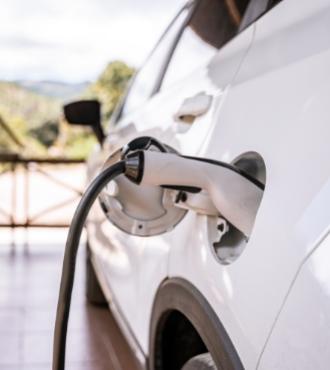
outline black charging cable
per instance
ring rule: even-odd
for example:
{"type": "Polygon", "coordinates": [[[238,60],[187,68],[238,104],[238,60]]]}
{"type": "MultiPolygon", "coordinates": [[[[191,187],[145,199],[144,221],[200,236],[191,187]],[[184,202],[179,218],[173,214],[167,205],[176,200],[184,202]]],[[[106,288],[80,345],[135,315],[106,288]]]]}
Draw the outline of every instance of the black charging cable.
{"type": "MultiPolygon", "coordinates": [[[[82,231],[89,212],[94,202],[105,186],[119,175],[123,174],[135,184],[140,184],[144,176],[145,164],[145,150],[154,150],[154,148],[163,153],[172,153],[177,154],[169,147],[150,137],[140,137],[130,142],[122,151],[121,156],[122,160],[111,166],[105,168],[92,182],[84,193],[76,210],[71,223],[66,243],[62,271],[61,282],[57,308],[54,337],[53,358],[52,370],[65,370],[65,355],[67,330],[75,271],[76,259],[82,231]]],[[[201,161],[227,168],[230,170],[239,174],[252,182],[262,191],[264,187],[259,181],[252,178],[235,167],[228,164],[207,159],[191,157],[182,157],[188,160],[201,161]]],[[[163,184],[163,187],[177,190],[181,192],[190,192],[195,193],[202,190],[199,188],[190,186],[170,185],[163,184]]],[[[256,202],[260,197],[260,192],[255,192],[256,202]]]]}
{"type": "Polygon", "coordinates": [[[122,174],[137,184],[142,179],[144,167],[143,157],[140,152],[142,149],[146,150],[153,146],[162,152],[172,151],[170,148],[151,137],[140,137],[133,140],[124,148],[122,148],[122,161],[118,162],[113,165],[106,168],[93,180],[84,193],[75,212],[70,226],[65,248],[60,287],[56,316],[54,335],[53,352],[53,359],[52,370],[65,370],[65,357],[67,332],[75,270],[77,253],[83,228],[89,212],[94,202],[101,192],[104,187],[112,180],[122,174]],[[132,156],[133,152],[138,152],[137,154],[132,156]]]}
{"type": "Polygon", "coordinates": [[[112,180],[121,174],[125,173],[126,168],[125,161],[121,161],[102,171],[92,182],[84,193],[74,214],[70,227],[66,243],[62,271],[59,296],[58,300],[56,316],[54,336],[53,359],[52,370],[65,370],[65,356],[67,332],[68,323],[74,279],[77,253],[80,241],[81,234],[87,217],[92,205],[104,187],[112,180]]]}

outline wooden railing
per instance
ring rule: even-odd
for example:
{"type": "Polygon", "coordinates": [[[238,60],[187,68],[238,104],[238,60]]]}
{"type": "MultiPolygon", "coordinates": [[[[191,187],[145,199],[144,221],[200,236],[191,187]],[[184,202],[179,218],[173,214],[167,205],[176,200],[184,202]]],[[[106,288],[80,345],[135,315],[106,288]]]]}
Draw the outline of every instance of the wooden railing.
{"type": "Polygon", "coordinates": [[[69,225],[75,205],[81,196],[85,183],[83,159],[22,157],[16,154],[0,154],[0,165],[1,169],[0,178],[0,227],[8,227],[13,228],[22,227],[26,228],[33,227],[67,227],[69,225]],[[69,197],[60,198],[66,193],[70,193],[69,197]],[[57,217],[53,218],[49,217],[56,212],[57,217]]]}

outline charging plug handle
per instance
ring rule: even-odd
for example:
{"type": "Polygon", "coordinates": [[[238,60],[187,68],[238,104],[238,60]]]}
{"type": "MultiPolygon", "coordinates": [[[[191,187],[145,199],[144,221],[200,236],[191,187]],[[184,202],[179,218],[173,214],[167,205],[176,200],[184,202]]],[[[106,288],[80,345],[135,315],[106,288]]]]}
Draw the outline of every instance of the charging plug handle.
{"type": "Polygon", "coordinates": [[[180,156],[176,154],[142,150],[132,153],[126,160],[126,169],[125,174],[130,180],[138,184],[145,185],[177,187],[178,188],[190,187],[203,189],[207,191],[212,201],[219,212],[225,218],[248,237],[250,236],[256,216],[263,194],[264,187],[259,181],[249,176],[235,167],[226,163],[203,158],[187,157],[180,156]]]}

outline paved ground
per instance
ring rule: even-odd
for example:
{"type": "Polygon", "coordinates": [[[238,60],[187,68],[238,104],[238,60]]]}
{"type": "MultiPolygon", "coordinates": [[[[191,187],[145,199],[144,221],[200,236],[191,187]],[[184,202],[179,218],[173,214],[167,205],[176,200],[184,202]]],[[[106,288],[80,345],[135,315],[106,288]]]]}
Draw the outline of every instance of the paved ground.
{"type": "MultiPolygon", "coordinates": [[[[33,236],[29,235],[30,242],[28,250],[24,250],[23,245],[18,245],[14,254],[9,244],[8,234],[5,238],[1,230],[0,237],[0,370],[42,370],[51,369],[53,330],[65,234],[56,235],[54,230],[48,232],[44,230],[39,236],[35,231],[33,236]]],[[[86,304],[84,296],[84,255],[80,253],[70,320],[67,359],[67,370],[132,370],[136,368],[134,361],[127,353],[127,346],[117,327],[108,309],[92,307],[86,304]]]]}

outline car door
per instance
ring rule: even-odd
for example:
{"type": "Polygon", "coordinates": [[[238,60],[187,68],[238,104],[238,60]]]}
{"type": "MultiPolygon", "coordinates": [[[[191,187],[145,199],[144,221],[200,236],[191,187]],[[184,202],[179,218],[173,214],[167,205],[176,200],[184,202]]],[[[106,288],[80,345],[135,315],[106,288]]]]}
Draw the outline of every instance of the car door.
{"type": "MultiPolygon", "coordinates": [[[[254,32],[253,26],[240,30],[248,2],[240,2],[240,6],[232,15],[227,0],[203,0],[193,3],[192,13],[187,13],[187,21],[183,29],[179,31],[175,46],[165,57],[165,61],[157,63],[163,72],[150,99],[142,99],[130,95],[143,90],[143,81],[137,76],[127,97],[113,138],[109,138],[108,148],[115,149],[132,138],[142,135],[151,135],[168,144],[184,154],[198,154],[206,143],[211,139],[210,134],[215,123],[214,119],[230,90],[230,85],[238,71],[251,44],[254,32]],[[141,87],[134,88],[134,83],[141,83],[141,87]],[[132,101],[140,101],[130,107],[132,101]]],[[[168,275],[170,253],[186,240],[190,223],[189,217],[172,231],[158,236],[143,238],[129,235],[117,229],[106,220],[96,226],[102,230],[103,238],[99,237],[99,246],[102,250],[102,262],[104,275],[118,305],[134,336],[138,339],[143,351],[147,354],[148,348],[149,322],[154,297],[159,285],[168,275]]]]}
{"type": "MultiPolygon", "coordinates": [[[[215,225],[210,218],[190,212],[186,220],[186,231],[170,252],[169,276],[179,276],[191,282],[201,291],[217,313],[240,356],[245,367],[249,369],[256,368],[261,355],[266,347],[266,354],[261,363],[262,369],[297,368],[295,357],[289,358],[290,347],[301,352],[299,338],[293,336],[297,341],[286,342],[286,333],[282,330],[282,336],[274,335],[269,352],[266,346],[271,332],[296,276],[303,262],[322,238],[329,226],[329,213],[327,209],[329,189],[329,167],[325,158],[329,158],[329,98],[330,88],[328,68],[330,55],[329,28],[330,22],[329,1],[302,2],[298,0],[285,0],[280,2],[256,22],[254,40],[219,110],[214,117],[215,123],[199,155],[229,162],[251,163],[251,167],[264,166],[263,180],[266,184],[264,195],[250,239],[242,245],[232,240],[232,244],[227,244],[232,256],[223,257],[214,247],[213,231],[215,225]]],[[[302,367],[305,363],[301,357],[298,362],[302,367]]]]}
{"type": "MultiPolygon", "coordinates": [[[[119,230],[109,222],[97,201],[92,208],[87,225],[88,237],[88,243],[93,253],[93,261],[103,288],[107,288],[105,292],[111,304],[113,312],[132,346],[141,359],[143,352],[139,343],[139,334],[136,327],[139,305],[143,305],[143,301],[140,301],[139,292],[139,280],[141,245],[145,242],[140,238],[131,236],[119,230]]],[[[110,121],[110,129],[102,148],[98,150],[88,159],[88,178],[92,179],[96,175],[110,155],[134,138],[147,133],[148,129],[144,127],[143,122],[135,118],[140,111],[145,109],[149,99],[154,95],[159,88],[159,84],[166,64],[185,24],[191,13],[194,3],[190,2],[183,6],[165,31],[160,40],[147,58],[144,64],[134,77],[123,100],[117,108],[110,121]]],[[[149,129],[151,135],[156,134],[158,125],[154,123],[154,128],[149,129]]]]}

